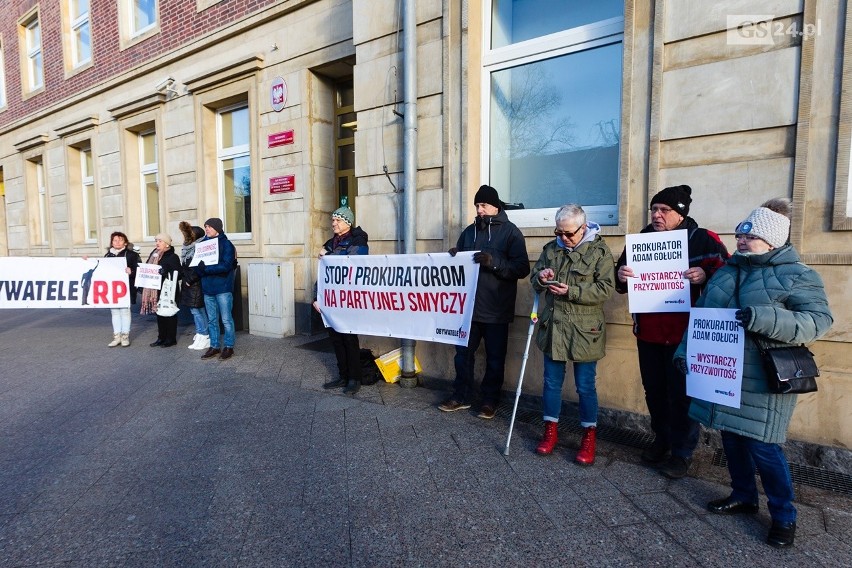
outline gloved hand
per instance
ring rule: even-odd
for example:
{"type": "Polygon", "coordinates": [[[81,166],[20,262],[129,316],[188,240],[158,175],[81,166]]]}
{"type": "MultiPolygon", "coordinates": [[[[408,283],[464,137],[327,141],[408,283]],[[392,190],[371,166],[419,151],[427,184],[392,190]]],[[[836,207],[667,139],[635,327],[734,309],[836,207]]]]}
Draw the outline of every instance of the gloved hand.
{"type": "Polygon", "coordinates": [[[456,247],[452,247],[452,248],[448,250],[448,254],[453,257],[458,253],[458,248],[456,247]]]}
{"type": "Polygon", "coordinates": [[[158,269],[158,274],[162,276],[164,273],[164,269],[161,265],[158,269]]]}
{"type": "Polygon", "coordinates": [[[478,263],[482,266],[487,269],[492,268],[493,256],[489,253],[480,251],[474,254],[473,259],[474,262],[478,263]]]}
{"type": "Polygon", "coordinates": [[[682,358],[676,358],[672,361],[674,366],[681,374],[686,375],[688,371],[688,368],[686,360],[682,358]]]}
{"type": "Polygon", "coordinates": [[[739,322],[742,327],[747,329],[750,323],[753,319],[753,311],[750,307],[748,308],[743,308],[736,311],[734,315],[735,319],[739,322]]]}
{"type": "Polygon", "coordinates": [[[206,265],[205,264],[203,260],[198,262],[197,268],[198,268],[202,270],[204,269],[206,265]]]}

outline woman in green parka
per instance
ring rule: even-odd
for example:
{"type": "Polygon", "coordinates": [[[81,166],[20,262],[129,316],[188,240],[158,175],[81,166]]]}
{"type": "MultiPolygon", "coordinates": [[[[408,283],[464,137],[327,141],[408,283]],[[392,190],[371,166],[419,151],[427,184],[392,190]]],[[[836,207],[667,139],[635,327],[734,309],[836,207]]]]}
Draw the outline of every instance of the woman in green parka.
{"type": "Polygon", "coordinates": [[[536,451],[542,455],[551,454],[557,442],[557,428],[562,402],[562,392],[566,363],[573,362],[574,379],[579,400],[580,422],[584,432],[575,462],[584,466],[592,465],[595,459],[596,431],[598,404],[595,384],[596,364],[605,354],[605,322],[603,304],[613,294],[615,287],[614,262],[611,252],[599,234],[600,226],[587,220],[585,212],[578,204],[567,204],[558,210],[555,217],[555,239],[546,244],[532,272],[531,280],[535,293],[544,292],[544,307],[539,310],[539,327],[536,340],[544,355],[543,402],[544,435],[536,451]]]}
{"type": "MultiPolygon", "coordinates": [[[[793,545],[796,527],[796,510],[792,503],[794,494],[788,465],[782,447],[797,400],[796,394],[776,394],[770,392],[759,348],[809,344],[827,332],[833,322],[822,281],[818,273],[801,262],[798,254],[788,241],[790,223],[791,201],[785,198],[776,198],[755,209],[736,229],[737,251],[711,279],[696,305],[700,307],[737,309],[735,316],[746,331],[744,351],[741,407],[735,408],[693,398],[689,416],[708,427],[720,430],[731,480],[732,493],[728,497],[712,501],[707,506],[709,511],[718,514],[756,514],[759,504],[755,473],[759,470],[772,522],[766,543],[776,547],[793,545]]],[[[686,373],[686,335],[674,356],[674,364],[686,373]]]]}

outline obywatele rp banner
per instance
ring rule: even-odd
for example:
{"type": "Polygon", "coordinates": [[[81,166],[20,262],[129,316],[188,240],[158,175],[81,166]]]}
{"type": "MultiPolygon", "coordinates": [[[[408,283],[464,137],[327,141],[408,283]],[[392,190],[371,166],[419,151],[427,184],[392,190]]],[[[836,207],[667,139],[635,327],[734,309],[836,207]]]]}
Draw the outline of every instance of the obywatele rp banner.
{"type": "Polygon", "coordinates": [[[431,341],[463,346],[467,345],[480,266],[472,261],[473,252],[462,252],[453,257],[446,253],[401,255],[326,255],[320,258],[318,273],[318,302],[325,325],[340,332],[431,341]]]}
{"type": "Polygon", "coordinates": [[[120,257],[106,258],[1,257],[0,262],[0,308],[109,308],[130,306],[126,259],[120,257]]]}

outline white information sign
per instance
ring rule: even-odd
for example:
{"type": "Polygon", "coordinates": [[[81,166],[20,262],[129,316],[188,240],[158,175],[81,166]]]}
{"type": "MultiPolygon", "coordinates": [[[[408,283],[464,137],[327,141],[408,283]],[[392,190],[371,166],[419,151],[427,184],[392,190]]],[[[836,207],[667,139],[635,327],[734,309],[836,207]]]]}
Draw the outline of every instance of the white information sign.
{"type": "Polygon", "coordinates": [[[219,263],[219,239],[217,238],[206,240],[196,244],[193,258],[189,266],[198,266],[202,260],[208,267],[219,263]]]}
{"type": "Polygon", "coordinates": [[[97,258],[1,257],[0,262],[0,308],[78,308],[82,307],[105,308],[130,307],[126,258],[119,257],[97,258]]]}
{"type": "Polygon", "coordinates": [[[460,252],[454,257],[446,253],[401,255],[325,255],[319,260],[318,277],[318,303],[325,325],[340,332],[422,340],[466,346],[468,341],[480,266],[472,261],[473,252],[460,252]]]}
{"type": "Polygon", "coordinates": [[[741,403],[741,394],[745,335],[743,329],[734,317],[735,309],[693,308],[690,313],[690,321],[688,329],[686,386],[688,396],[731,407],[739,408],[741,403]]]}
{"type": "Polygon", "coordinates": [[[162,279],[159,271],[161,266],[154,264],[140,263],[137,268],[135,283],[136,287],[159,290],[161,287],[162,279]]]}
{"type": "Polygon", "coordinates": [[[686,230],[676,230],[626,235],[626,265],[633,270],[634,276],[627,281],[629,309],[631,313],[679,312],[688,312],[690,308],[690,286],[683,273],[689,268],[688,251],[688,236],[686,230]]]}

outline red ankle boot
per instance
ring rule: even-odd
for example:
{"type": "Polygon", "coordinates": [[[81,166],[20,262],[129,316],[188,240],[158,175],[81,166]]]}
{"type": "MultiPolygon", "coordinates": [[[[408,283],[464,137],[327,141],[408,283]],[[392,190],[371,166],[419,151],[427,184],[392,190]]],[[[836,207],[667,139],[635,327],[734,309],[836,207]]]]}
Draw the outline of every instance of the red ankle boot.
{"type": "Polygon", "coordinates": [[[552,421],[546,421],[544,433],[541,441],[536,450],[537,453],[541,455],[550,455],[553,451],[557,443],[558,434],[557,429],[557,423],[552,421]]]}
{"type": "Polygon", "coordinates": [[[589,466],[593,464],[595,459],[596,439],[596,426],[585,427],[580,447],[575,459],[576,463],[583,466],[589,466]]]}

